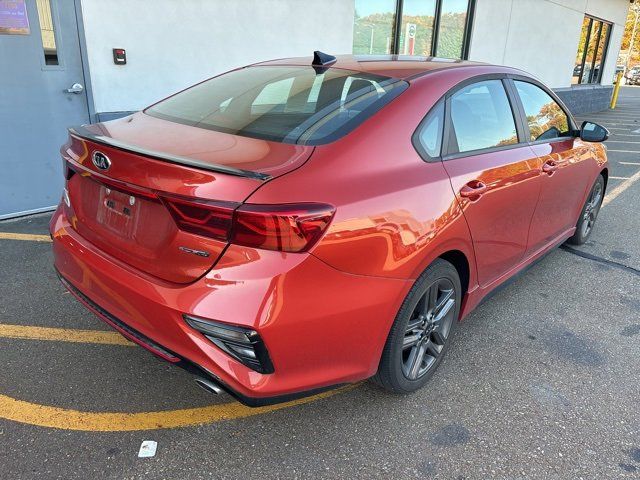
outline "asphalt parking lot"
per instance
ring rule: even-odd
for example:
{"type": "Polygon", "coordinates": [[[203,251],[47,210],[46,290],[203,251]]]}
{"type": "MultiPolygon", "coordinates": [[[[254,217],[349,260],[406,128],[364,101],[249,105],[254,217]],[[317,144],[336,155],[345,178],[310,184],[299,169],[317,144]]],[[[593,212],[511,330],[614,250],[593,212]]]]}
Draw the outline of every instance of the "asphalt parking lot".
{"type": "Polygon", "coordinates": [[[66,293],[55,276],[47,233],[48,214],[0,223],[0,478],[356,478],[585,478],[640,478],[640,205],[640,87],[624,87],[617,110],[585,116],[610,128],[612,135],[607,143],[611,167],[607,196],[592,237],[583,248],[555,250],[478,308],[459,329],[448,356],[426,389],[406,397],[391,396],[368,383],[270,409],[247,409],[225,396],[215,397],[198,388],[189,375],[123,340],[66,293]],[[159,442],[154,458],[137,458],[143,440],[159,442]]]}

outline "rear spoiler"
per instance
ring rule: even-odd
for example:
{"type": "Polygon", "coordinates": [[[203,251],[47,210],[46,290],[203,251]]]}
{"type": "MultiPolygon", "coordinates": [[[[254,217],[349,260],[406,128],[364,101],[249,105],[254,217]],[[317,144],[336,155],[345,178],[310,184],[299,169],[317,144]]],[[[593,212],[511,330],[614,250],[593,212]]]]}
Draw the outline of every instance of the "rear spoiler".
{"type": "Polygon", "coordinates": [[[70,135],[93,142],[119,149],[125,151],[139,154],[151,158],[171,163],[193,167],[205,170],[264,181],[269,180],[271,176],[263,173],[239,169],[222,165],[214,164],[200,160],[146,149],[141,147],[122,142],[113,138],[93,133],[84,126],[76,126],[68,129],[70,135]]]}

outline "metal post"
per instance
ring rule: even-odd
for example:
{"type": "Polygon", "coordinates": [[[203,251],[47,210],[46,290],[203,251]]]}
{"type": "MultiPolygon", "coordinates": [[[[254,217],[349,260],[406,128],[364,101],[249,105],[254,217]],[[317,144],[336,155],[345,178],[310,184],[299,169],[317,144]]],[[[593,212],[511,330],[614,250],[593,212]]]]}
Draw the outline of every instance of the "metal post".
{"type": "Polygon", "coordinates": [[[623,76],[623,72],[619,72],[618,75],[614,88],[610,106],[611,109],[615,109],[617,102],[623,76]]]}
{"type": "Polygon", "coordinates": [[[368,25],[371,29],[370,42],[370,49],[369,54],[371,55],[373,52],[374,31],[374,25],[370,25],[372,24],[368,25]]]}

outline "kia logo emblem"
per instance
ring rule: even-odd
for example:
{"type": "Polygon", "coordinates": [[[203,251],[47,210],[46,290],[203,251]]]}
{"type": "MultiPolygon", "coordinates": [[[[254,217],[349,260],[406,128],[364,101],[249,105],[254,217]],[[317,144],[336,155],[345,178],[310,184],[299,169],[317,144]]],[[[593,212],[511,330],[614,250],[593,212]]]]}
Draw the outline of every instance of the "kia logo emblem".
{"type": "Polygon", "coordinates": [[[101,170],[107,170],[111,167],[111,162],[109,158],[103,153],[98,151],[95,151],[92,156],[92,160],[94,165],[101,170]]]}

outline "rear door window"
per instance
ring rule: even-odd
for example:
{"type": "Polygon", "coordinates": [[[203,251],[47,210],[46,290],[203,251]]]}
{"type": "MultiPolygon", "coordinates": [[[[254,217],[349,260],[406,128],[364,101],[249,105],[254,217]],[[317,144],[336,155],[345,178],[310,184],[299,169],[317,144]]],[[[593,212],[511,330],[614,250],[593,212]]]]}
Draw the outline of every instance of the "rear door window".
{"type": "Polygon", "coordinates": [[[556,138],[565,137],[570,135],[569,122],[568,116],[560,106],[549,94],[539,87],[531,83],[516,80],[514,81],[516,89],[523,105],[530,133],[530,141],[548,140],[556,138]]]}
{"type": "Polygon", "coordinates": [[[287,143],[314,145],[330,142],[346,134],[379,110],[408,87],[407,82],[397,79],[368,73],[332,68],[317,70],[310,66],[253,66],[229,72],[201,83],[145,109],[146,114],[182,124],[239,135],[287,143]]]}
{"type": "Polygon", "coordinates": [[[505,90],[501,80],[486,80],[462,88],[452,95],[450,103],[452,134],[451,138],[453,145],[449,145],[449,153],[459,153],[510,145],[518,143],[518,138],[515,119],[505,90]]]}

